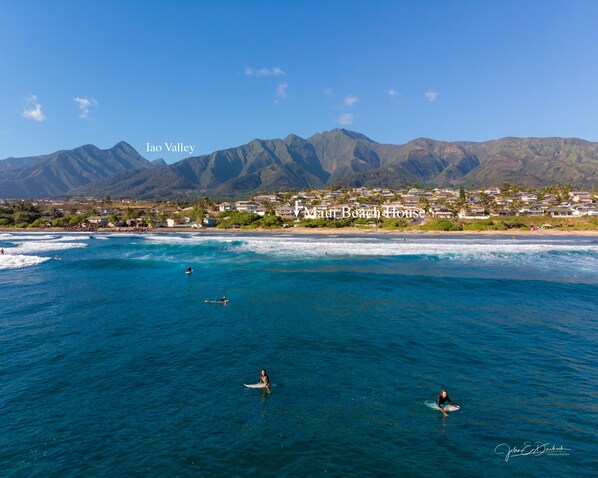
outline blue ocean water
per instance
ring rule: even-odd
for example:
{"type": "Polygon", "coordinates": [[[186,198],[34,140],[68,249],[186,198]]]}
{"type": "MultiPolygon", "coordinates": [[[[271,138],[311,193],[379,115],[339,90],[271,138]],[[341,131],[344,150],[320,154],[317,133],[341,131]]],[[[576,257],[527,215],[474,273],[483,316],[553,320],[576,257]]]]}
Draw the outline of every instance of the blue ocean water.
{"type": "Polygon", "coordinates": [[[596,402],[598,398],[598,237],[357,236],[170,234],[140,235],[10,234],[0,234],[0,311],[0,477],[178,476],[486,476],[596,476],[596,402]],[[462,408],[446,417],[424,405],[444,388],[462,408]],[[276,385],[270,393],[242,386],[257,382],[263,367],[276,385]],[[523,449],[525,441],[541,444],[533,454],[504,453],[511,448],[523,449]],[[225,295],[231,300],[227,305],[203,303],[225,295]],[[560,453],[546,451],[551,447],[564,447],[560,453]],[[183,274],[187,264],[196,272],[183,274]]]}

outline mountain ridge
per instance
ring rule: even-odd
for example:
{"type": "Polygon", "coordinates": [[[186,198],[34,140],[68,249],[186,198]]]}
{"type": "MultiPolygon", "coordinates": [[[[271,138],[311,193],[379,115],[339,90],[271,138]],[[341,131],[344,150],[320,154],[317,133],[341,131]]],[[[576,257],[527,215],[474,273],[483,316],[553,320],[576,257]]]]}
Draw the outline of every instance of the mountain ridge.
{"type": "Polygon", "coordinates": [[[78,167],[83,168],[81,155],[91,158],[107,151],[114,172],[102,171],[80,178],[79,183],[71,185],[66,189],[42,187],[43,194],[155,198],[188,197],[200,195],[219,197],[243,197],[258,192],[338,186],[400,187],[417,183],[423,186],[455,187],[465,185],[490,186],[509,182],[531,187],[562,183],[574,184],[580,187],[591,187],[598,184],[598,143],[576,138],[528,138],[508,137],[481,142],[463,141],[440,141],[429,138],[417,138],[401,145],[379,143],[360,133],[344,129],[336,129],[312,135],[306,139],[291,133],[283,139],[254,139],[243,145],[183,159],[167,165],[163,160],[148,161],[124,141],[107,150],[99,150],[93,144],[32,158],[10,158],[0,161],[0,197],[5,197],[4,184],[8,181],[31,176],[33,168],[42,177],[49,158],[59,154],[69,157],[73,154],[79,159],[78,167]]]}
{"type": "Polygon", "coordinates": [[[45,155],[22,158],[9,158],[0,161],[0,197],[50,197],[64,194],[72,189],[126,170],[150,168],[152,164],[140,155],[133,147],[124,141],[120,141],[111,148],[103,150],[92,144],[88,144],[69,150],[61,150],[45,155]]]}

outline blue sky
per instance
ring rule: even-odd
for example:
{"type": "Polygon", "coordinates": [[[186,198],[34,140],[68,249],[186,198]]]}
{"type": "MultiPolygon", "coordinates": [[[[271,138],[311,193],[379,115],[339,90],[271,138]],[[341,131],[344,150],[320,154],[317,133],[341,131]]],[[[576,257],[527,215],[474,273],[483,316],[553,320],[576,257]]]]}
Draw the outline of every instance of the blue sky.
{"type": "Polygon", "coordinates": [[[339,126],[360,132],[381,143],[403,143],[421,136],[435,139],[480,141],[508,136],[564,136],[598,140],[598,1],[296,1],[14,1],[0,0],[0,158],[41,154],[91,143],[105,149],[124,139],[149,159],[163,157],[168,163],[185,157],[179,153],[146,153],[146,143],[182,142],[195,145],[195,154],[236,146],[257,138],[275,138],[294,133],[304,137],[339,126]]]}

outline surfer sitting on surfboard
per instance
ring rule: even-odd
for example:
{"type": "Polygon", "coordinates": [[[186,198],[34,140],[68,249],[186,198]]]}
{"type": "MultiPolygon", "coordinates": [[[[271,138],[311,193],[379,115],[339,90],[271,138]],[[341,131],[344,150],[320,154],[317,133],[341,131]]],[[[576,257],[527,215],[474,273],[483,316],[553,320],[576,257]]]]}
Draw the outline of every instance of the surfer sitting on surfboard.
{"type": "Polygon", "coordinates": [[[260,382],[258,383],[264,384],[264,388],[269,389],[270,387],[270,382],[269,378],[265,369],[262,369],[261,371],[260,382]]]}
{"type": "Polygon", "coordinates": [[[442,389],[440,393],[436,400],[436,403],[445,417],[448,416],[444,408],[446,406],[446,402],[456,407],[460,407],[454,403],[449,397],[446,390],[442,389]]]}

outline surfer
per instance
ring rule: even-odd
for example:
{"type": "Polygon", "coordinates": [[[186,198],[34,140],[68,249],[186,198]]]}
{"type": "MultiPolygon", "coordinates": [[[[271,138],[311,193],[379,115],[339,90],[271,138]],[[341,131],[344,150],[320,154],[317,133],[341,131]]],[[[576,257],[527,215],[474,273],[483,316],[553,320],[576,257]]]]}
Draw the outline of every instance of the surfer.
{"type": "Polygon", "coordinates": [[[209,303],[221,303],[225,305],[227,304],[228,300],[226,297],[222,297],[221,299],[213,300],[207,300],[209,299],[204,300],[204,302],[209,303]]]}
{"type": "Polygon", "coordinates": [[[444,418],[448,416],[444,409],[445,405],[446,407],[446,402],[456,407],[460,407],[454,403],[449,397],[446,390],[442,389],[440,393],[436,400],[436,403],[440,409],[443,414],[444,418]]]}
{"type": "Polygon", "coordinates": [[[4,249],[2,249],[4,248],[0,249],[0,255],[4,255],[4,249]]]}
{"type": "Polygon", "coordinates": [[[265,369],[262,369],[259,383],[264,384],[264,388],[269,389],[270,387],[270,382],[269,378],[265,369]]]}
{"type": "Polygon", "coordinates": [[[192,268],[189,266],[188,265],[186,272],[189,273],[193,272],[192,268]]]}

